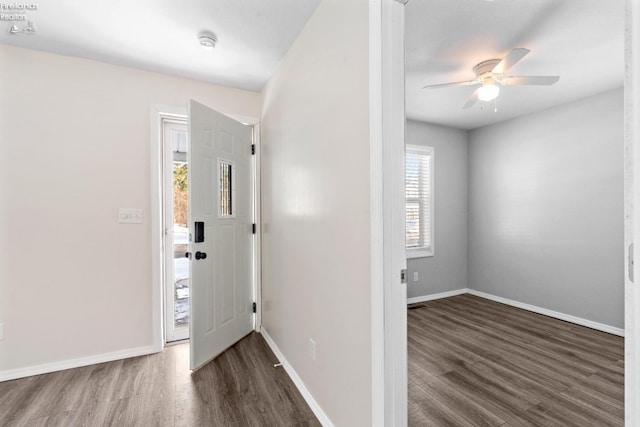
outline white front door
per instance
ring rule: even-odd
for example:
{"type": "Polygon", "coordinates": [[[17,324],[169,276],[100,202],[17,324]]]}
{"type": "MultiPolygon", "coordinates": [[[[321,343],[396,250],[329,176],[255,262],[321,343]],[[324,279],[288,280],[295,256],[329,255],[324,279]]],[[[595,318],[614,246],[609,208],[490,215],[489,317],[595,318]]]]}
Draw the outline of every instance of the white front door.
{"type": "Polygon", "coordinates": [[[195,370],[214,358],[253,330],[252,254],[253,228],[252,164],[251,159],[252,133],[251,128],[192,100],[189,104],[189,126],[190,148],[188,153],[189,175],[189,197],[190,267],[190,368],[195,370]]]}

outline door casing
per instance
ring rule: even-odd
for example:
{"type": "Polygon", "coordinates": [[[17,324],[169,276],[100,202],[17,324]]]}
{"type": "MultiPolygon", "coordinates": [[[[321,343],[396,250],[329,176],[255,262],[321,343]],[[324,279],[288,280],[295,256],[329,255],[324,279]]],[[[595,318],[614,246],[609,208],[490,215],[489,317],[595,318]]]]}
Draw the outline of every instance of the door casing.
{"type": "Polygon", "coordinates": [[[638,289],[640,282],[640,252],[637,247],[640,241],[640,49],[640,0],[626,0],[625,62],[626,66],[625,83],[625,188],[625,250],[628,250],[630,244],[635,242],[636,247],[631,266],[628,259],[625,255],[625,327],[625,426],[635,426],[640,424],[640,413],[637,403],[640,398],[640,376],[637,371],[640,367],[640,293],[638,289]],[[628,270],[633,269],[634,282],[631,282],[628,270]]]}

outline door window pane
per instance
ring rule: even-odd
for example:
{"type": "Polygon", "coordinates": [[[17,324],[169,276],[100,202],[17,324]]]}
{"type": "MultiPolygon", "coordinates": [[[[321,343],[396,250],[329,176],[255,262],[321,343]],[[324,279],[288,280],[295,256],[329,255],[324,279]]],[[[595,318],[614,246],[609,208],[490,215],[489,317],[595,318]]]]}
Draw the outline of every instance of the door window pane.
{"type": "Polygon", "coordinates": [[[233,179],[234,171],[234,167],[232,162],[225,160],[219,160],[219,217],[230,217],[234,215],[233,194],[234,190],[233,186],[234,184],[233,179]]]}

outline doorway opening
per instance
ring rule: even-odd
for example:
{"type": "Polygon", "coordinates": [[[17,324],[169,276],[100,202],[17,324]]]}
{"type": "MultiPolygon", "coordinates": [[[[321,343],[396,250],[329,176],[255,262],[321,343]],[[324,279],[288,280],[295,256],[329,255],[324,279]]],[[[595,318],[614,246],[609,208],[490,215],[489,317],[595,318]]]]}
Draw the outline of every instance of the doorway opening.
{"type": "Polygon", "coordinates": [[[187,117],[161,117],[162,141],[162,153],[163,211],[162,215],[164,231],[163,235],[164,261],[163,266],[164,300],[164,318],[165,342],[169,343],[189,339],[189,305],[190,285],[188,252],[189,244],[188,215],[188,165],[187,156],[188,144],[187,117]]]}
{"type": "Polygon", "coordinates": [[[231,118],[194,101],[190,101],[188,112],[183,109],[165,107],[153,109],[152,144],[152,234],[154,285],[154,345],[160,352],[165,345],[188,340],[192,370],[211,360],[253,330],[259,330],[260,321],[259,260],[259,206],[256,201],[259,196],[259,124],[254,120],[231,118]],[[228,186],[224,171],[230,172],[228,186]],[[228,206],[218,203],[229,200],[228,206]]]}
{"type": "MultiPolygon", "coordinates": [[[[572,361],[597,353],[603,364],[589,372],[609,372],[610,406],[601,411],[619,423],[623,420],[624,359],[623,318],[625,284],[623,244],[624,240],[623,101],[623,3],[607,6],[617,22],[609,52],[617,51],[616,62],[608,62],[608,69],[617,71],[613,85],[546,109],[515,117],[516,107],[533,105],[533,97],[555,99],[536,88],[504,88],[497,111],[494,103],[468,107],[476,89],[449,83],[466,77],[451,79],[451,70],[463,65],[462,73],[472,72],[472,64],[487,58],[504,58],[494,47],[501,44],[506,56],[526,52],[527,38],[518,37],[498,43],[476,43],[482,38],[463,22],[475,22],[483,11],[493,19],[505,19],[491,13],[488,3],[470,1],[477,10],[447,8],[446,2],[433,1],[429,4],[411,1],[407,7],[407,144],[434,145],[437,152],[436,227],[440,254],[426,261],[410,260],[408,270],[410,303],[409,320],[410,421],[430,423],[421,418],[430,416],[424,393],[417,391],[437,369],[443,369],[452,383],[462,377],[479,381],[475,385],[457,389],[474,405],[491,395],[486,390],[498,376],[496,371],[481,380],[482,373],[475,377],[460,360],[468,356],[478,368],[491,365],[497,350],[509,355],[510,364],[518,359],[520,349],[507,350],[498,346],[503,342],[535,342],[522,336],[509,337],[505,325],[519,324],[526,331],[525,319],[546,319],[529,313],[535,312],[560,319],[551,336],[558,336],[563,319],[601,331],[572,327],[561,345],[586,335],[590,345],[606,339],[605,350],[594,351],[585,345],[572,361]],[[499,316],[514,316],[509,322],[496,320],[491,329],[481,329],[490,323],[487,319],[502,309],[491,300],[530,310],[530,312],[504,310],[499,316]],[[580,153],[580,162],[574,166],[571,156],[563,157],[563,144],[580,153]],[[472,334],[460,332],[472,323],[472,316],[464,317],[475,309],[479,317],[472,334]],[[420,327],[440,321],[444,327],[432,334],[420,327]],[[457,310],[463,310],[464,326],[447,335],[446,328],[460,325],[457,310]],[[549,271],[554,271],[554,288],[544,289],[549,271]],[[434,363],[422,355],[425,347],[431,355],[444,355],[434,363]],[[452,336],[464,337],[464,351],[451,351],[460,345],[452,336]],[[447,30],[454,21],[468,34],[447,30]],[[524,238],[515,229],[531,231],[538,230],[524,238]],[[435,345],[444,335],[447,348],[435,345]],[[592,125],[584,136],[578,133],[587,124],[592,125]],[[494,342],[479,334],[497,334],[494,342]],[[473,355],[463,353],[479,342],[473,355]],[[517,137],[503,133],[510,125],[517,137]],[[586,203],[596,207],[587,209],[590,218],[584,217],[586,203]],[[589,146],[601,149],[589,157],[589,146]],[[427,15],[435,18],[429,25],[424,21],[427,15]],[[442,105],[455,97],[448,110],[442,105]],[[586,261],[591,253],[598,263],[586,261]],[[479,315],[491,307],[490,316],[479,315]],[[599,245],[588,245],[589,237],[599,245]],[[594,188],[605,189],[596,196],[594,188]],[[591,280],[601,273],[603,280],[591,280]],[[430,36],[420,31],[428,27],[430,36]],[[448,254],[455,254],[449,265],[448,254]],[[439,88],[423,90],[425,85],[439,88]],[[447,244],[451,252],[442,253],[447,244]],[[480,119],[470,123],[474,114],[480,119]]],[[[537,409],[527,408],[524,416],[530,417],[540,408],[558,406],[544,414],[549,421],[571,406],[541,395],[537,409]]],[[[528,22],[544,21],[571,13],[569,1],[556,9],[556,4],[544,14],[531,14],[528,22]]],[[[514,24],[513,15],[502,9],[503,16],[510,16],[496,35],[496,40],[507,35],[510,24],[520,32],[525,26],[514,24]]],[[[531,57],[514,64],[513,73],[538,74],[529,67],[531,57]]],[[[561,372],[552,379],[569,384],[558,358],[548,364],[561,372]]],[[[575,10],[601,17],[607,11],[576,4],[575,10]]],[[[529,357],[541,348],[551,347],[541,333],[534,349],[524,352],[529,357]]],[[[491,413],[502,419],[523,415],[513,406],[508,411],[491,413]]],[[[553,71],[565,82],[575,79],[569,68],[553,71]]],[[[562,56],[577,64],[589,62],[569,50],[562,56]]],[[[512,366],[512,371],[523,376],[525,361],[512,366]]],[[[541,63],[546,52],[531,50],[541,63]]],[[[554,36],[554,48],[561,46],[560,35],[554,36]]],[[[547,65],[539,67],[540,74],[549,74],[547,65]]],[[[520,8],[519,20],[531,13],[520,8]]],[[[509,378],[503,379],[500,386],[510,387],[509,378]]],[[[563,397],[579,391],[566,389],[563,397]]],[[[582,417],[591,409],[580,407],[582,417]]],[[[536,360],[553,355],[551,351],[536,360]]],[[[566,351],[560,345],[554,351],[566,351]]],[[[538,32],[535,37],[549,37],[538,32]]],[[[538,46],[552,46],[538,41],[538,46]]]]}

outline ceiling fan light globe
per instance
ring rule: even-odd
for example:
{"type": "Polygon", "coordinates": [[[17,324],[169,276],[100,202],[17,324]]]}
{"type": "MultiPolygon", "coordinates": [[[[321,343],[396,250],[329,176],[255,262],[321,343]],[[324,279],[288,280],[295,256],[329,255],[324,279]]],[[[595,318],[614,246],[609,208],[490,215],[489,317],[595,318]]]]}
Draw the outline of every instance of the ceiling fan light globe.
{"type": "Polygon", "coordinates": [[[499,87],[493,84],[484,85],[478,89],[478,99],[482,101],[487,102],[493,100],[498,97],[500,91],[499,87]]]}

